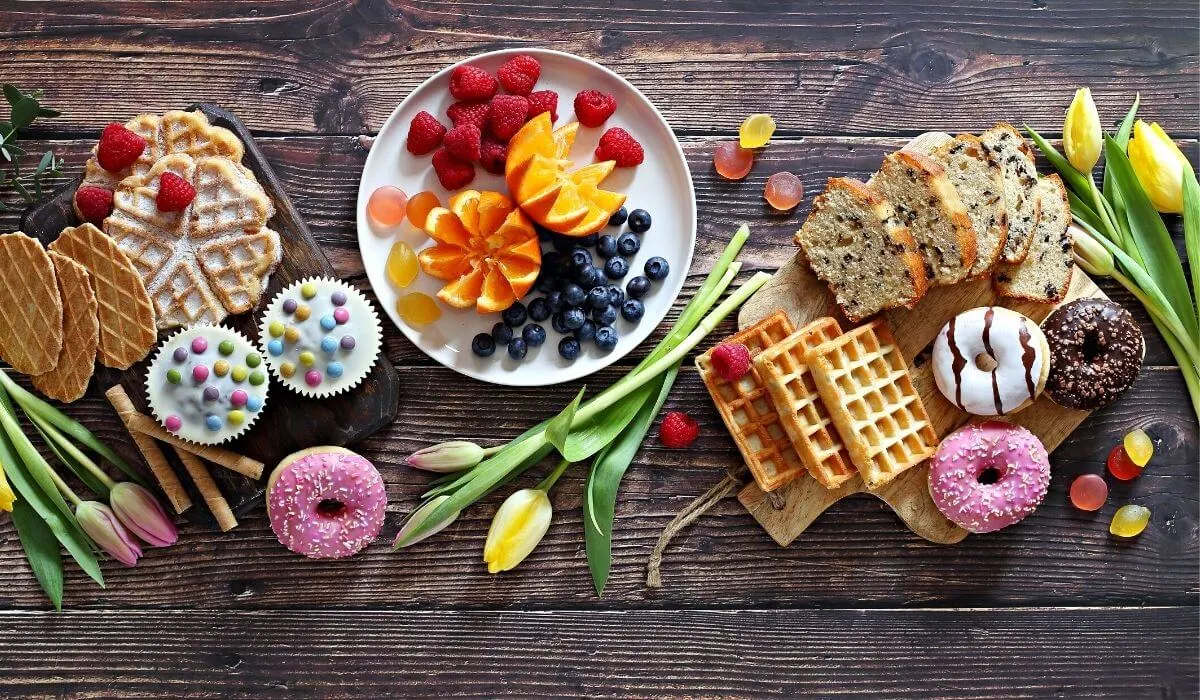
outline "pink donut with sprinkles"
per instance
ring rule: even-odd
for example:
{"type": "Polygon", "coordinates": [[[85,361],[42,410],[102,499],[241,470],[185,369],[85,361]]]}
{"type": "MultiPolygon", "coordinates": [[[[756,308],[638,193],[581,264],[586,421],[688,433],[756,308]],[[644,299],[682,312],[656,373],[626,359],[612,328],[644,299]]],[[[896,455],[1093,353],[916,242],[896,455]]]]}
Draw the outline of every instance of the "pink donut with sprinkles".
{"type": "Polygon", "coordinates": [[[356,554],[377,537],[383,525],[387,501],[383,480],[371,462],[351,451],[337,447],[314,447],[294,453],[283,459],[269,477],[267,488],[267,510],[273,532],[282,544],[292,551],[310,558],[342,558],[356,554]]]}
{"type": "Polygon", "coordinates": [[[970,532],[978,534],[996,531],[1020,521],[1035,510],[1047,494],[1050,478],[1050,468],[1048,455],[1041,441],[1028,430],[1020,426],[999,421],[987,421],[960,428],[943,439],[931,461],[929,480],[930,494],[938,509],[951,521],[970,532]]]}

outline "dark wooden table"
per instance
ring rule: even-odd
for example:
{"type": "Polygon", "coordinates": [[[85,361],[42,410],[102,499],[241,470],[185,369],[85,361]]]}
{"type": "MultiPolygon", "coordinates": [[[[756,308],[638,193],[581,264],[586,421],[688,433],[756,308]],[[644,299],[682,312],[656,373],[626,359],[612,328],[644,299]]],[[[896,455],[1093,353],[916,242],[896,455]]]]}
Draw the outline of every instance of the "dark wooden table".
{"type": "MultiPolygon", "coordinates": [[[[691,412],[702,424],[702,439],[688,452],[645,445],[624,482],[618,505],[612,578],[603,599],[593,594],[582,543],[579,472],[569,473],[555,492],[555,523],[537,551],[515,572],[490,577],[480,559],[496,497],[478,505],[438,538],[395,555],[386,544],[429,478],[402,466],[406,453],[452,436],[504,441],[566,402],[579,385],[532,390],[501,389],[466,380],[433,363],[392,328],[386,351],[404,381],[399,420],[361,446],[388,482],[389,522],[379,543],[352,560],[316,564],[280,547],[260,512],[226,535],[185,527],[177,547],[150,553],[134,570],[106,564],[107,590],[96,589],[73,565],[67,572],[67,612],[49,611],[8,524],[0,524],[0,684],[3,696],[400,695],[433,694],[1032,696],[1196,697],[1198,690],[1198,432],[1177,367],[1140,307],[1117,286],[1101,284],[1142,322],[1149,343],[1145,367],[1136,388],[1112,408],[1095,413],[1053,456],[1052,490],[1040,510],[1018,527],[944,548],[911,536],[879,502],[863,496],[837,505],[789,548],[778,548],[731,497],[679,537],[666,554],[662,589],[645,587],[645,563],[663,525],[739,460],[689,362],[668,404],[691,412]],[[1145,427],[1158,443],[1153,463],[1137,481],[1114,485],[1109,503],[1137,502],[1153,509],[1151,527],[1136,541],[1120,543],[1106,533],[1112,505],[1096,517],[1071,509],[1065,492],[1075,474],[1100,471],[1109,448],[1134,427],[1145,427]]],[[[1200,24],[1196,2],[1121,0],[947,0],[943,2],[530,2],[311,3],[294,0],[237,4],[199,0],[185,3],[5,2],[0,12],[2,80],[46,91],[45,103],[64,111],[33,139],[62,153],[74,175],[103,123],[205,100],[231,108],[250,126],[339,273],[366,287],[353,224],[357,181],[366,155],[358,135],[373,133],[404,95],[439,68],[483,50],[541,45],[597,59],[632,81],[664,112],[688,153],[699,202],[699,239],[686,299],[738,222],[752,224],[745,269],[775,269],[792,255],[791,235],[827,176],[869,174],[885,153],[924,130],[979,131],[1001,118],[1055,135],[1075,87],[1088,84],[1110,129],[1140,91],[1143,111],[1196,154],[1200,24]],[[781,128],[745,182],[729,183],[714,176],[710,154],[754,110],[773,113],[781,128]],[[793,215],[772,214],[760,199],[765,177],[784,168],[801,176],[810,197],[793,215]]],[[[98,386],[70,411],[113,444],[126,439],[98,386]]],[[[646,351],[642,350],[588,381],[593,387],[612,382],[646,351]]],[[[0,217],[0,229],[16,226],[12,212],[0,217]]]]}

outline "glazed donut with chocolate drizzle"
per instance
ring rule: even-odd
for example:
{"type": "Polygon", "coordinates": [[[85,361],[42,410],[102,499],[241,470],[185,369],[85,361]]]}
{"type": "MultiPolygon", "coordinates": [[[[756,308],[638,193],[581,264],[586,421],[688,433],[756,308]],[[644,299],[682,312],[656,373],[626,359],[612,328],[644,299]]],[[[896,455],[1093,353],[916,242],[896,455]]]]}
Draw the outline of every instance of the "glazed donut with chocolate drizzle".
{"type": "Polygon", "coordinates": [[[942,328],[934,342],[932,368],[936,383],[942,394],[958,408],[974,415],[989,416],[1012,414],[1032,404],[1045,386],[1050,365],[1047,341],[1039,327],[1029,318],[1006,308],[989,306],[971,309],[957,315],[942,328]]]}
{"type": "Polygon", "coordinates": [[[1088,298],[1075,300],[1058,308],[1043,321],[1042,328],[1050,344],[1051,364],[1047,392],[1052,400],[1065,407],[1084,410],[1093,410],[1109,405],[1131,387],[1139,374],[1145,351],[1144,337],[1136,322],[1122,306],[1105,299],[1088,298]]]}

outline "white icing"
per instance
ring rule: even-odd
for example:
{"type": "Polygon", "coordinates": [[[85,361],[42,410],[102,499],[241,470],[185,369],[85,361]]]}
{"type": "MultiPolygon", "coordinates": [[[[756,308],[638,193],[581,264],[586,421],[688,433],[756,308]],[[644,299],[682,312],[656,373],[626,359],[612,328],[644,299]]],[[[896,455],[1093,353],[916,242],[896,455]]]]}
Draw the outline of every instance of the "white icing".
{"type": "Polygon", "coordinates": [[[1035,398],[1045,361],[1040,329],[1023,315],[1002,307],[978,307],[959,314],[952,323],[947,323],[938,334],[933,347],[932,367],[937,387],[949,401],[968,413],[985,416],[1007,414],[1035,398]],[[952,324],[954,329],[954,343],[965,363],[961,370],[960,382],[955,380],[954,356],[949,337],[952,324]],[[1033,352],[1032,364],[1027,373],[1023,358],[1026,348],[1020,343],[1020,332],[1023,326],[1030,335],[1027,345],[1033,352]],[[978,355],[990,355],[997,365],[989,371],[980,368],[975,361],[978,355]],[[983,338],[988,310],[993,311],[989,334],[990,354],[983,338]],[[1031,382],[1034,388],[1032,394],[1029,389],[1031,382]],[[997,411],[997,395],[1000,407],[997,411]]]}

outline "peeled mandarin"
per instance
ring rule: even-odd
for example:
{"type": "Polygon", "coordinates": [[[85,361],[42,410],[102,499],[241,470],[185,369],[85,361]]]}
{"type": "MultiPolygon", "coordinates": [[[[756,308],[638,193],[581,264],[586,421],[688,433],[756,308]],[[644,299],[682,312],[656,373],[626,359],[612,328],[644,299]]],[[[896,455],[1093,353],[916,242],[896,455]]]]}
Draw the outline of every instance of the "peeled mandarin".
{"type": "Polygon", "coordinates": [[[388,229],[399,224],[405,219],[408,196],[401,189],[391,186],[384,186],[377,189],[370,195],[367,205],[367,213],[373,225],[388,229]]]}
{"type": "Polygon", "coordinates": [[[419,326],[434,322],[440,317],[441,311],[434,299],[428,295],[420,292],[412,292],[399,298],[396,303],[397,311],[403,320],[413,326],[419,326]]]}
{"type": "Polygon", "coordinates": [[[1108,491],[1107,485],[1102,476],[1095,474],[1082,474],[1071,483],[1069,496],[1072,503],[1076,508],[1086,511],[1095,511],[1101,508],[1107,499],[1108,491]]]}
{"type": "Polygon", "coordinates": [[[1123,441],[1123,446],[1131,461],[1140,467],[1144,467],[1150,460],[1154,451],[1154,446],[1152,441],[1148,435],[1141,429],[1136,429],[1125,435],[1123,441]]]}
{"type": "Polygon", "coordinates": [[[1132,461],[1123,445],[1117,445],[1110,452],[1107,459],[1107,465],[1108,469],[1113,476],[1121,480],[1126,481],[1132,480],[1141,474],[1142,468],[1132,461]]]}
{"type": "Polygon", "coordinates": [[[768,144],[775,130],[776,125],[772,117],[767,114],[752,114],[744,120],[739,129],[739,145],[745,149],[758,148],[768,144]]]}
{"type": "Polygon", "coordinates": [[[407,218],[416,228],[423,229],[430,210],[440,206],[441,204],[436,194],[430,191],[422,191],[408,200],[407,207],[407,218]]]}
{"type": "Polygon", "coordinates": [[[1136,505],[1124,505],[1117,510],[1110,525],[1110,533],[1116,536],[1130,538],[1140,535],[1147,527],[1151,513],[1147,508],[1136,505]]]}
{"type": "Polygon", "coordinates": [[[418,258],[412,248],[404,242],[396,242],[392,247],[387,260],[386,267],[388,277],[392,284],[399,288],[405,288],[412,284],[419,271],[418,258]]]}
{"type": "Polygon", "coordinates": [[[736,142],[726,142],[717,146],[713,156],[714,166],[718,174],[724,178],[734,180],[743,179],[750,171],[753,165],[754,155],[752,151],[741,147],[736,142]]]}
{"type": "Polygon", "coordinates": [[[791,173],[786,171],[773,174],[768,178],[764,191],[764,198],[775,210],[786,211],[795,207],[803,200],[803,185],[799,178],[791,173]]]}

